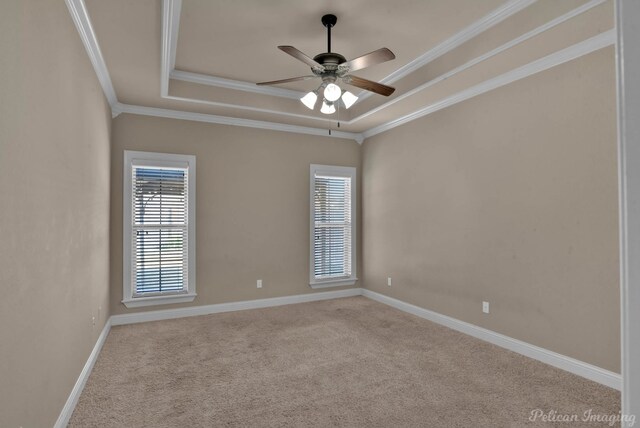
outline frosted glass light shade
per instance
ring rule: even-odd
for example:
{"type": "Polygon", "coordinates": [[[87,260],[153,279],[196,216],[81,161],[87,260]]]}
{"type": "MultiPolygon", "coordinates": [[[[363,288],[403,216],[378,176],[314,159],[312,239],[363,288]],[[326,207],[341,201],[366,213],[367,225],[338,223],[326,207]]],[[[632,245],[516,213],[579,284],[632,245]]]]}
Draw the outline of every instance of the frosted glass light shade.
{"type": "Polygon", "coordinates": [[[312,110],[314,109],[315,104],[317,100],[317,95],[313,90],[302,97],[300,100],[305,106],[312,110]]]}
{"type": "Polygon", "coordinates": [[[342,96],[342,100],[347,110],[348,109],[358,100],[358,97],[350,92],[349,91],[345,91],[342,96]]]}
{"type": "Polygon", "coordinates": [[[331,114],[335,112],[336,111],[335,107],[332,103],[330,104],[325,100],[323,103],[322,107],[320,111],[325,114],[331,114]]]}
{"type": "Polygon", "coordinates": [[[324,98],[328,101],[333,102],[339,99],[342,94],[342,92],[339,86],[333,83],[330,83],[325,87],[324,92],[324,98]]]}

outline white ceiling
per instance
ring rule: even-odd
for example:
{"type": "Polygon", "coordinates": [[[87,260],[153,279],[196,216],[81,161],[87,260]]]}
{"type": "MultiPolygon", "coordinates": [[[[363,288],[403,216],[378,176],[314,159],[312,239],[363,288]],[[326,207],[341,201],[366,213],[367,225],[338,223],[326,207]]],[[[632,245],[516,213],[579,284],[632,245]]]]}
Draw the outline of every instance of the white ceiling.
{"type": "Polygon", "coordinates": [[[68,0],[80,10],[86,5],[87,22],[91,22],[85,44],[93,55],[95,70],[106,75],[117,100],[115,112],[123,111],[319,134],[333,128],[333,135],[358,139],[410,119],[419,113],[433,111],[467,95],[475,94],[494,79],[509,80],[519,68],[540,69],[531,66],[543,58],[552,66],[577,53],[584,54],[612,43],[609,31],[613,28],[612,0],[429,0],[372,1],[248,0],[68,0]],[[326,50],[326,31],[319,19],[326,13],[336,14],[339,20],[332,32],[332,50],[350,59],[385,46],[395,53],[397,59],[353,73],[361,77],[382,82],[398,88],[390,98],[377,95],[365,96],[352,109],[329,116],[309,110],[298,101],[295,95],[317,88],[319,81],[313,80],[269,87],[258,87],[254,83],[311,74],[307,66],[277,49],[277,45],[292,45],[312,57],[326,50]],[[91,36],[99,50],[91,48],[91,36]]]}

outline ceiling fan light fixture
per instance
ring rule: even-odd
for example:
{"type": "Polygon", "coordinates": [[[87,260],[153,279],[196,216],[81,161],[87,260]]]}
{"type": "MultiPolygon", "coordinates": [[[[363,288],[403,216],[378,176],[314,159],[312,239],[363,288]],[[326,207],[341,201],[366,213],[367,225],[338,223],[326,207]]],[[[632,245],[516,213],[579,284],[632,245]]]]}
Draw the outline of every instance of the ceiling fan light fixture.
{"type": "Polygon", "coordinates": [[[335,112],[337,110],[336,109],[333,103],[327,102],[326,98],[323,102],[321,109],[321,113],[326,114],[331,114],[335,112]]]}
{"type": "Polygon", "coordinates": [[[395,88],[350,74],[351,73],[395,58],[393,52],[387,48],[381,48],[348,61],[344,56],[331,50],[331,30],[337,22],[337,17],[332,14],[325,14],[321,20],[323,25],[327,30],[327,51],[319,54],[312,58],[294,47],[289,45],[279,45],[278,49],[311,67],[312,75],[300,76],[291,78],[255,83],[259,85],[270,85],[283,84],[317,78],[321,79],[322,83],[316,90],[309,92],[299,99],[309,110],[314,110],[319,98],[322,98],[321,113],[326,114],[335,113],[340,106],[335,104],[341,100],[347,110],[358,101],[358,97],[352,93],[343,89],[334,82],[340,81],[365,90],[388,97],[394,92],[395,88]]]}
{"type": "Polygon", "coordinates": [[[299,100],[308,108],[312,110],[314,109],[318,97],[316,91],[310,91],[299,100]]]}
{"type": "Polygon", "coordinates": [[[327,101],[334,102],[338,100],[342,94],[342,91],[339,86],[333,83],[330,83],[325,87],[324,92],[324,97],[327,101]]]}
{"type": "Polygon", "coordinates": [[[352,93],[348,91],[344,91],[342,95],[342,100],[344,104],[346,109],[349,109],[358,99],[358,97],[352,93]]]}

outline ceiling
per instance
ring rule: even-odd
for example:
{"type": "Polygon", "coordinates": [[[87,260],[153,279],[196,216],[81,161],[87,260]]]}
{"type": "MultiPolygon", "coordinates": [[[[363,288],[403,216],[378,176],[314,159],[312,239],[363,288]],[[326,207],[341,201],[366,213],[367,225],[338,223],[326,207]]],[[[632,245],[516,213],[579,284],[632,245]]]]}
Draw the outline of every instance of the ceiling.
{"type": "MultiPolygon", "coordinates": [[[[613,43],[613,0],[429,0],[352,0],[348,1],[326,0],[216,0],[69,0],[86,15],[87,48],[104,86],[112,85],[114,114],[127,112],[327,135],[350,138],[358,140],[490,89],[552,66],[613,43]],[[393,96],[365,95],[351,109],[328,115],[307,109],[297,98],[318,86],[319,79],[267,87],[254,83],[311,74],[307,66],[277,49],[277,45],[292,45],[312,57],[326,50],[326,31],[319,19],[326,13],[336,14],[338,21],[332,32],[332,50],[350,59],[382,47],[390,48],[397,55],[395,60],[355,72],[357,76],[386,83],[397,88],[393,96]]],[[[360,89],[343,85],[357,95],[364,95],[360,89]]]]}

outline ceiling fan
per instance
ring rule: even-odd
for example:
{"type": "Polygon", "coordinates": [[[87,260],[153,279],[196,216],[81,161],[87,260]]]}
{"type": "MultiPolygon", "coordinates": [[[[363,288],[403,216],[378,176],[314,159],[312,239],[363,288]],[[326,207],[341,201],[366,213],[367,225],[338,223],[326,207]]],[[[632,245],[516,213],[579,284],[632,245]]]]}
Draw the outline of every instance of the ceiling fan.
{"type": "Polygon", "coordinates": [[[395,55],[388,48],[382,48],[348,61],[341,54],[331,51],[331,28],[335,26],[337,19],[336,15],[328,14],[321,17],[322,24],[327,28],[328,36],[328,47],[327,52],[316,55],[313,59],[292,46],[278,46],[279,49],[310,66],[313,74],[286,79],[257,83],[257,85],[272,85],[318,78],[322,78],[322,83],[317,89],[306,94],[300,99],[310,110],[314,108],[320,91],[323,90],[323,104],[320,112],[327,114],[333,114],[336,110],[336,102],[341,99],[347,109],[357,101],[358,97],[348,91],[342,89],[335,83],[339,80],[350,85],[385,96],[389,96],[394,92],[395,88],[376,82],[352,75],[351,72],[394,59],[395,55]]]}

